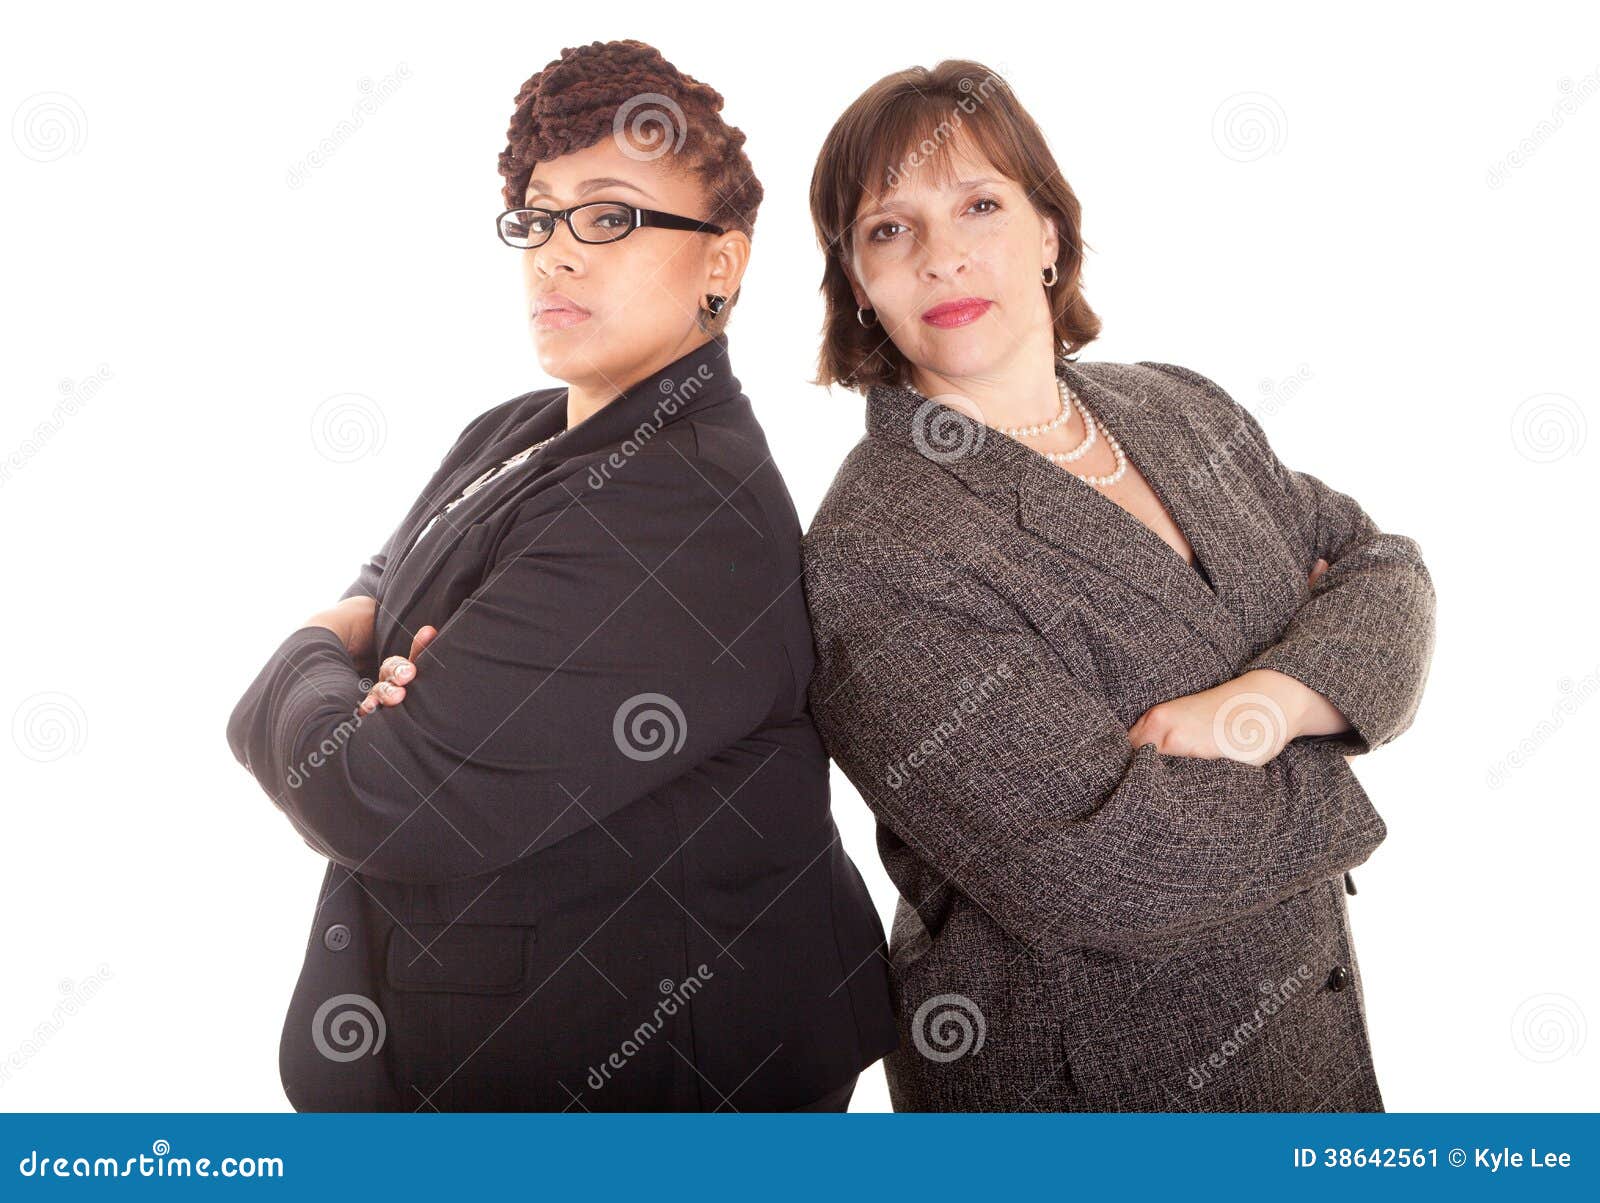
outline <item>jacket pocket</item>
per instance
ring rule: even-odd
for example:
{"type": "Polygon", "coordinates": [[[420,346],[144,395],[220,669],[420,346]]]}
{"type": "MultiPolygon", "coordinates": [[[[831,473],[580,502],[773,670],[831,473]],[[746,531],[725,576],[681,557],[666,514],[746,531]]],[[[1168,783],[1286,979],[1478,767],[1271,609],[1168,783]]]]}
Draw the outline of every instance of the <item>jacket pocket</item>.
{"type": "Polygon", "coordinates": [[[530,975],[531,949],[536,937],[535,924],[508,925],[455,923],[441,924],[418,923],[392,929],[388,940],[386,969],[389,982],[396,990],[482,994],[510,994],[526,989],[530,975]]]}

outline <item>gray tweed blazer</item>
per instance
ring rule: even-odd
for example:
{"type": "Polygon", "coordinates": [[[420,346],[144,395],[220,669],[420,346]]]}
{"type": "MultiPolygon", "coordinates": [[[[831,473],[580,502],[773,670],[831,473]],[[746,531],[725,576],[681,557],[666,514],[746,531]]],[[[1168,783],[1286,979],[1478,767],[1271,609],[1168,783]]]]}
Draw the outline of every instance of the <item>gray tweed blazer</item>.
{"type": "Polygon", "coordinates": [[[1345,894],[1387,829],[1346,760],[1395,739],[1414,720],[1434,643],[1435,591],[1415,540],[1379,531],[1353,499],[1277,460],[1256,420],[1212,381],[1179,365],[1059,360],[1058,371],[1121,443],[1194,547],[1202,575],[1136,517],[1042,455],[949,407],[897,387],[869,391],[866,435],[847,456],[804,541],[805,581],[819,659],[809,695],[826,746],[876,815],[880,855],[900,894],[889,947],[901,1043],[884,1061],[896,1110],[1381,1111],[1345,894]],[[1327,697],[1352,724],[1341,736],[1297,737],[1266,765],[1182,757],[1129,746],[1126,730],[1155,703],[1212,687],[1259,666],[1287,672],[1327,697]],[[1307,577],[1319,556],[1332,565],[1312,589],[1307,577]]]}

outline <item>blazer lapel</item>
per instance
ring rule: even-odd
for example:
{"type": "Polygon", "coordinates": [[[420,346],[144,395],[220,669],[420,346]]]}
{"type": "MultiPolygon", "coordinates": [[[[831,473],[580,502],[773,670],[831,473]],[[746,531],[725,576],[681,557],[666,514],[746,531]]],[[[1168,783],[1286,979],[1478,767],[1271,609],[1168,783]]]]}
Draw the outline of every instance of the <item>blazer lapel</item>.
{"type": "Polygon", "coordinates": [[[1057,372],[1112,434],[1161,499],[1211,577],[1213,588],[1153,530],[1098,490],[1028,446],[955,409],[904,388],[875,386],[869,393],[868,429],[902,438],[926,457],[942,464],[976,494],[1014,518],[1022,528],[1173,610],[1232,662],[1244,655],[1245,635],[1227,604],[1242,567],[1231,559],[1229,541],[1215,537],[1193,492],[1203,484],[1194,473],[1210,474],[1208,454],[1193,428],[1153,396],[1131,394],[1099,381],[1094,366],[1057,359],[1057,372]]]}
{"type": "MultiPolygon", "coordinates": [[[[440,487],[428,504],[415,510],[390,555],[376,591],[378,610],[375,626],[375,648],[390,648],[400,634],[407,608],[423,595],[472,526],[526,495],[548,471],[562,462],[609,447],[643,443],[673,421],[729,399],[742,397],[742,385],[733,373],[727,337],[717,336],[634,385],[503,477],[488,484],[438,520],[425,538],[417,542],[421,529],[475,478],[523,448],[565,429],[567,390],[554,390],[526,418],[486,448],[440,487]]],[[[442,624],[443,617],[419,616],[419,623],[442,624]]],[[[410,649],[410,629],[406,630],[405,649],[410,649]]]]}
{"type": "MultiPolygon", "coordinates": [[[[446,481],[429,503],[415,512],[399,537],[405,540],[394,548],[376,591],[378,606],[374,638],[377,649],[388,648],[399,633],[404,615],[410,604],[424,593],[468,531],[513,490],[513,481],[499,479],[473,494],[446,514],[440,514],[446,504],[460,495],[466,485],[509,455],[563,428],[565,421],[565,393],[538,409],[530,420],[519,424],[505,439],[496,441],[491,450],[494,458],[476,457],[446,481]],[[419,534],[436,515],[440,515],[425,537],[418,541],[419,534]]],[[[539,462],[550,448],[544,448],[527,463],[511,469],[511,473],[536,474],[544,466],[539,462]]]]}

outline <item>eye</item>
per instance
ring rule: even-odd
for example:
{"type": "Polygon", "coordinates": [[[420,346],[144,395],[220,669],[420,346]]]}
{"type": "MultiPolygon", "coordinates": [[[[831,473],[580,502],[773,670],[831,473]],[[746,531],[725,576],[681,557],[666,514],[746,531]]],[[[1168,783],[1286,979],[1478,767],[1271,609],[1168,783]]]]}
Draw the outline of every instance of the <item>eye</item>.
{"type": "Polygon", "coordinates": [[[994,211],[1000,208],[999,202],[995,199],[991,197],[982,197],[972,202],[969,210],[980,205],[992,205],[994,209],[984,210],[985,213],[994,211]]]}
{"type": "Polygon", "coordinates": [[[870,241],[883,242],[891,240],[893,236],[885,233],[887,231],[905,228],[899,223],[890,221],[882,223],[873,229],[869,235],[870,241]]]}

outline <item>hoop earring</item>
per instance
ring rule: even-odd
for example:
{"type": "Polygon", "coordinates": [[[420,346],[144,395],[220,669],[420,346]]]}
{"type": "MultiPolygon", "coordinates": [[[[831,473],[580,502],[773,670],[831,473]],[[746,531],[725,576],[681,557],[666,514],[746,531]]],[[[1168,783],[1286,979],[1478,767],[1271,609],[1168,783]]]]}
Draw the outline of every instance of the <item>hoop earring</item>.
{"type": "Polygon", "coordinates": [[[1042,272],[1043,283],[1046,288],[1054,286],[1058,280],[1058,274],[1055,262],[1051,263],[1046,270],[1048,271],[1047,277],[1042,272]]]}
{"type": "Polygon", "coordinates": [[[868,308],[858,306],[856,313],[858,323],[865,328],[870,328],[876,321],[875,310],[868,308]],[[874,314],[870,320],[863,317],[863,312],[874,314]]]}

